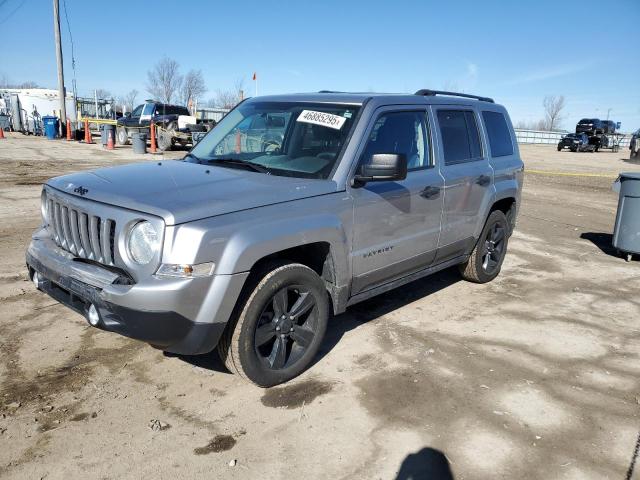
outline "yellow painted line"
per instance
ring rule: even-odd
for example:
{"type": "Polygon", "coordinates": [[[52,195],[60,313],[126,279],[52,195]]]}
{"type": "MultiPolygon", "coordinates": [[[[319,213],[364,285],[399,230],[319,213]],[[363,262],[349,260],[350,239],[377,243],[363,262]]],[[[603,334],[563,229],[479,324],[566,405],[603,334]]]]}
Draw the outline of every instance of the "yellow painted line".
{"type": "Polygon", "coordinates": [[[619,175],[611,174],[589,173],[556,172],[554,171],[537,170],[527,169],[525,167],[525,174],[528,173],[544,175],[557,176],[585,177],[607,178],[612,179],[616,179],[619,175]]]}

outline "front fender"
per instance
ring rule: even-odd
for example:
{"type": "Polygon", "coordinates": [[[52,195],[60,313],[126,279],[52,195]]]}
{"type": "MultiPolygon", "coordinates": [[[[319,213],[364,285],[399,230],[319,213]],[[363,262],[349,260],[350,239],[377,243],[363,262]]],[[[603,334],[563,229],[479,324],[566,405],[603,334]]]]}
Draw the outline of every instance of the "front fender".
{"type": "Polygon", "coordinates": [[[215,274],[228,275],[250,271],[255,264],[264,257],[287,249],[317,242],[325,242],[329,244],[335,271],[337,285],[346,285],[349,273],[348,250],[347,236],[341,216],[327,212],[309,213],[307,209],[296,214],[283,211],[284,207],[274,205],[258,214],[258,210],[252,210],[233,215],[217,217],[175,226],[167,227],[163,249],[163,263],[192,264],[215,262],[215,274]]]}
{"type": "Polygon", "coordinates": [[[343,285],[347,274],[346,268],[347,262],[347,238],[341,222],[339,218],[330,214],[320,214],[298,218],[286,218],[264,224],[260,224],[237,231],[229,240],[226,245],[217,267],[218,272],[228,274],[248,271],[261,259],[274,253],[291,248],[317,242],[325,242],[329,243],[336,271],[336,281],[343,285]]]}

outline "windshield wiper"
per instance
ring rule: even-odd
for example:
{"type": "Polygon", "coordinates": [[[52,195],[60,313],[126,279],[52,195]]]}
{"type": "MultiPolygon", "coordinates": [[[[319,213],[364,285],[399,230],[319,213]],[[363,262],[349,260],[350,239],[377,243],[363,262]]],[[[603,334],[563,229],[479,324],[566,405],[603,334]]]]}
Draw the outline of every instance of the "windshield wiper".
{"type": "Polygon", "coordinates": [[[202,163],[201,159],[192,153],[190,152],[183,157],[183,160],[185,160],[190,157],[191,158],[193,158],[196,162],[201,163],[202,163]]]}
{"type": "Polygon", "coordinates": [[[230,158],[215,158],[213,159],[206,159],[207,163],[212,164],[220,163],[221,164],[231,165],[243,167],[259,173],[265,173],[269,174],[269,170],[265,167],[259,164],[244,160],[240,159],[230,158]]]}

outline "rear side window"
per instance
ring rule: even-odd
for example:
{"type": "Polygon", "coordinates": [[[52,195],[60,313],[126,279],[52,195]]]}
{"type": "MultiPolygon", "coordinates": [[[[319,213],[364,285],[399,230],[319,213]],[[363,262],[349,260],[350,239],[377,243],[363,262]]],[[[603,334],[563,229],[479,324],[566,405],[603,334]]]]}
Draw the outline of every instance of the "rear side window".
{"type": "Polygon", "coordinates": [[[513,145],[509,129],[505,118],[503,114],[498,112],[484,111],[482,114],[488,136],[491,155],[493,157],[509,156],[513,154],[513,145]]]}
{"type": "Polygon", "coordinates": [[[482,157],[481,146],[476,120],[472,111],[460,110],[438,110],[437,114],[439,126],[443,142],[444,160],[446,165],[464,163],[477,160],[482,157]]]}

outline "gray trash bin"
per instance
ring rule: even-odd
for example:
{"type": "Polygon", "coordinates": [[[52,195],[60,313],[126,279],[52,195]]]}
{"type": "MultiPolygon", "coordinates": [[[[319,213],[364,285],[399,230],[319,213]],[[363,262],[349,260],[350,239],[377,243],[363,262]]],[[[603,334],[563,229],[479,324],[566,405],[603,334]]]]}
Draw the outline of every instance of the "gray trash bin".
{"type": "Polygon", "coordinates": [[[633,254],[640,254],[640,172],[620,173],[618,180],[620,183],[619,200],[613,236],[613,246],[620,252],[626,255],[627,261],[630,261],[633,254]]]}
{"type": "Polygon", "coordinates": [[[142,154],[146,153],[146,145],[147,137],[146,133],[133,133],[131,136],[132,144],[134,153],[142,154]]]}
{"type": "Polygon", "coordinates": [[[101,141],[101,145],[106,146],[107,144],[107,125],[104,124],[99,126],[100,132],[101,141]]]}

